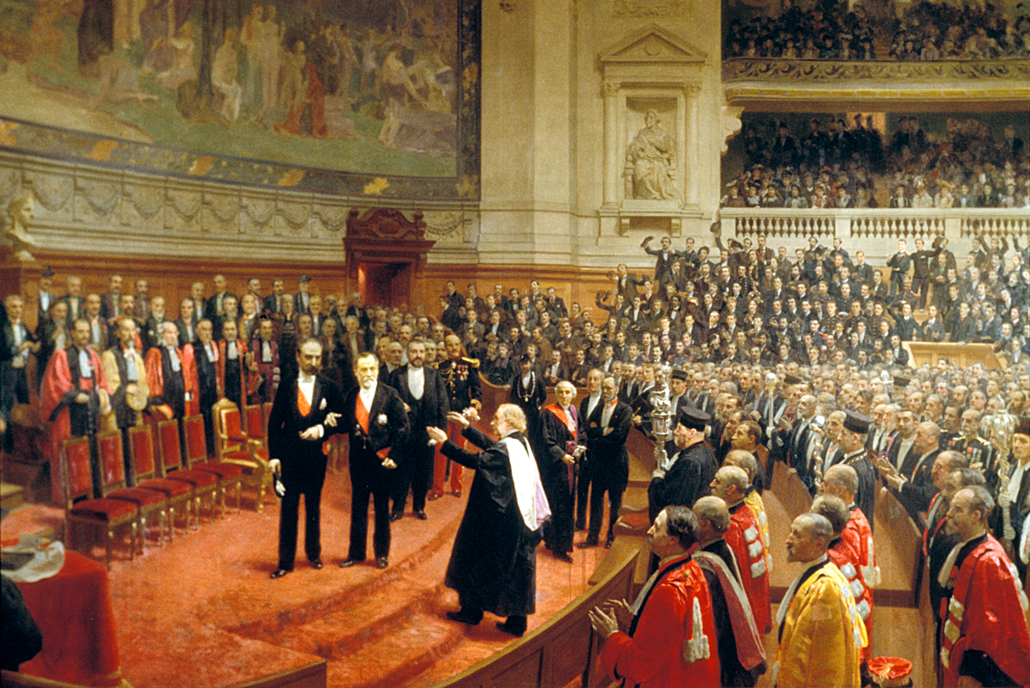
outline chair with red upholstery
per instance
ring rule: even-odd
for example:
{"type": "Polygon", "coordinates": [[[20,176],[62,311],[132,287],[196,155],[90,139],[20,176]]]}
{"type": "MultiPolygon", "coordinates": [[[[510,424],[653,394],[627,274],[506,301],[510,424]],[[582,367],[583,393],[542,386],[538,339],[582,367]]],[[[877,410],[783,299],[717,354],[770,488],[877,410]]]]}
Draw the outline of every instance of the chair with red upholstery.
{"type": "MultiPolygon", "coordinates": [[[[174,530],[176,507],[181,504],[184,517],[184,532],[188,533],[193,493],[191,484],[185,482],[154,477],[158,474],[158,467],[155,455],[152,429],[157,424],[146,424],[138,426],[130,427],[128,431],[132,468],[136,481],[136,488],[160,492],[164,495],[167,503],[169,540],[174,539],[174,530]]],[[[163,530],[158,536],[163,543],[163,530]]]]}
{"type": "Polygon", "coordinates": [[[248,438],[261,441],[267,447],[267,441],[266,420],[263,414],[262,406],[258,405],[248,405],[244,407],[244,415],[246,431],[248,438]]]}
{"type": "Polygon", "coordinates": [[[197,414],[183,419],[183,429],[187,453],[186,462],[188,468],[213,473],[218,477],[218,495],[222,517],[225,513],[225,494],[228,487],[236,486],[236,500],[237,514],[241,509],[241,497],[243,477],[243,468],[236,464],[224,461],[208,461],[204,424],[202,415],[197,414]]]}
{"type": "Polygon", "coordinates": [[[166,479],[185,482],[191,485],[194,504],[194,528],[199,529],[200,506],[205,497],[209,499],[210,519],[214,520],[216,495],[218,490],[218,476],[214,473],[184,468],[179,430],[179,422],[176,418],[157,423],[159,454],[161,458],[159,468],[166,479]]]}
{"type": "Polygon", "coordinates": [[[136,547],[136,536],[138,525],[138,508],[133,502],[104,498],[94,499],[91,466],[91,450],[89,436],[62,441],[61,452],[61,467],[65,474],[65,540],[71,550],[75,544],[75,525],[86,523],[105,535],[106,564],[109,570],[115,530],[126,525],[131,535],[129,543],[130,559],[134,558],[136,547]]]}
{"type": "Polygon", "coordinates": [[[163,542],[163,536],[168,504],[167,496],[163,492],[140,487],[126,488],[122,433],[118,431],[97,434],[97,447],[104,479],[101,491],[105,498],[127,501],[135,504],[139,513],[139,548],[142,553],[145,549],[146,527],[151,514],[157,513],[159,517],[158,523],[159,527],[158,536],[159,542],[163,542]]]}
{"type": "Polygon", "coordinates": [[[256,489],[255,511],[262,512],[265,489],[271,486],[272,476],[268,468],[268,451],[263,442],[244,433],[242,429],[240,411],[234,403],[223,397],[213,407],[216,434],[216,447],[220,461],[241,466],[243,483],[256,489]]]}

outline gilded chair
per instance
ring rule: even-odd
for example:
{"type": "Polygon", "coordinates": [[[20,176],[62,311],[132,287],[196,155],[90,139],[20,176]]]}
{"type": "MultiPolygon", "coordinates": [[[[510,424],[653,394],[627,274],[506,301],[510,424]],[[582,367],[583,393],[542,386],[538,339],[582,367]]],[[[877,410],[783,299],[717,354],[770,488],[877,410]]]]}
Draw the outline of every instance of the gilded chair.
{"type": "Polygon", "coordinates": [[[139,549],[141,553],[145,550],[146,528],[152,514],[158,514],[158,536],[159,544],[163,544],[163,535],[167,515],[168,499],[164,492],[140,487],[126,487],[126,480],[124,460],[123,435],[119,431],[97,434],[97,447],[104,478],[102,493],[105,498],[127,501],[135,504],[139,512],[139,549]]]}
{"type": "Polygon", "coordinates": [[[125,526],[130,531],[130,560],[134,558],[136,547],[136,536],[138,525],[138,510],[136,504],[127,501],[104,498],[94,499],[91,466],[91,450],[89,437],[85,436],[61,442],[61,465],[65,480],[65,540],[70,548],[74,548],[76,525],[87,524],[105,536],[105,565],[110,569],[112,546],[115,531],[125,526]]]}
{"type": "Polygon", "coordinates": [[[194,508],[194,528],[199,529],[200,506],[204,498],[208,498],[210,508],[209,515],[214,520],[216,495],[218,490],[218,477],[215,473],[184,468],[182,449],[180,442],[179,422],[176,418],[158,422],[157,426],[159,454],[161,458],[159,466],[164,478],[187,483],[191,486],[194,508]]]}
{"type": "Polygon", "coordinates": [[[201,415],[197,414],[183,419],[183,429],[186,448],[186,464],[190,469],[205,471],[215,474],[218,478],[218,494],[221,514],[224,518],[225,511],[225,494],[227,489],[235,485],[236,497],[236,511],[240,513],[243,470],[241,466],[225,461],[209,461],[207,453],[204,422],[201,415]]]}
{"type": "MultiPolygon", "coordinates": [[[[152,424],[144,424],[128,428],[128,434],[132,467],[136,482],[136,488],[160,492],[165,496],[168,515],[168,528],[169,540],[174,539],[174,529],[176,509],[180,504],[184,518],[184,532],[188,532],[193,494],[191,485],[185,482],[155,477],[158,473],[158,466],[154,449],[152,424]]],[[[163,543],[163,530],[159,535],[159,540],[163,543]]]]}
{"type": "Polygon", "coordinates": [[[223,398],[213,406],[213,411],[217,436],[216,447],[220,461],[237,465],[242,469],[242,482],[256,489],[255,511],[262,512],[265,490],[272,484],[272,475],[268,468],[269,457],[267,448],[261,440],[249,437],[242,429],[240,411],[234,403],[223,398]]]}

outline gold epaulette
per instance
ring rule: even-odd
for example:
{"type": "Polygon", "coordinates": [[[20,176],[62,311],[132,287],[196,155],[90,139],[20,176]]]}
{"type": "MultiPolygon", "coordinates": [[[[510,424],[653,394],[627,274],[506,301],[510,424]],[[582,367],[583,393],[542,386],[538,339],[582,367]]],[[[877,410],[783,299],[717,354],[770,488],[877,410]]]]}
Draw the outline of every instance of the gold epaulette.
{"type": "Polygon", "coordinates": [[[469,364],[473,368],[477,369],[480,367],[480,363],[479,359],[466,357],[462,357],[461,360],[469,364]]]}

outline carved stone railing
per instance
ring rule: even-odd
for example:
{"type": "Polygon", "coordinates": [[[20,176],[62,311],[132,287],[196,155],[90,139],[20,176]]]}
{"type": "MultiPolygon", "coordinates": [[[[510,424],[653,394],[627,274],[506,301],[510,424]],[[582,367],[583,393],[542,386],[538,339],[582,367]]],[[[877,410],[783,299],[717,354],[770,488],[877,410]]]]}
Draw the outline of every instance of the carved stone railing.
{"type": "Polygon", "coordinates": [[[845,61],[755,58],[729,58],[722,61],[723,82],[763,80],[837,82],[845,80],[887,81],[930,80],[954,81],[1009,80],[1030,80],[1030,61],[1023,56],[989,61],[969,60],[902,61],[889,60],[845,61]]]}
{"type": "Polygon", "coordinates": [[[949,248],[957,254],[973,247],[973,235],[981,231],[989,237],[1017,237],[1025,242],[1030,234],[1030,209],[844,209],[722,208],[720,212],[724,234],[741,237],[762,234],[791,248],[802,247],[809,236],[817,236],[822,241],[840,236],[849,250],[860,248],[870,257],[884,257],[894,252],[894,241],[901,239],[912,240],[919,236],[928,242],[935,236],[944,235],[949,241],[949,248]]]}
{"type": "Polygon", "coordinates": [[[995,106],[1021,108],[1030,98],[1030,59],[1018,58],[984,61],[950,60],[921,62],[899,61],[840,61],[734,58],[722,61],[723,95],[730,105],[752,107],[759,103],[775,102],[795,106],[799,102],[835,103],[841,109],[852,107],[898,108],[899,103],[926,104],[946,100],[951,103],[964,101],[972,105],[988,102],[995,106]]]}

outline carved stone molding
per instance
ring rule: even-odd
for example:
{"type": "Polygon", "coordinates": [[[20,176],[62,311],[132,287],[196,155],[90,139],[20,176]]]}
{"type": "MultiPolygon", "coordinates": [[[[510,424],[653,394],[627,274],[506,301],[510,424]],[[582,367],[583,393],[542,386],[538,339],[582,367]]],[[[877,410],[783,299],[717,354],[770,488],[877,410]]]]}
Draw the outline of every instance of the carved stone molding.
{"type": "Polygon", "coordinates": [[[632,18],[657,19],[681,16],[685,11],[686,0],[613,0],[613,16],[619,18],[632,18]]]}
{"type": "Polygon", "coordinates": [[[901,82],[927,80],[958,81],[1005,80],[1030,80],[1030,60],[1018,59],[987,61],[956,60],[952,61],[838,61],[734,58],[722,61],[723,83],[746,80],[839,82],[843,80],[869,80],[901,82]]]}
{"type": "MultiPolygon", "coordinates": [[[[0,207],[21,191],[31,190],[37,199],[35,232],[55,251],[118,252],[148,256],[234,256],[251,259],[310,261],[315,254],[319,262],[340,261],[340,237],[346,234],[350,210],[358,205],[356,198],[142,174],[119,169],[93,168],[63,161],[0,151],[0,207]]],[[[428,232],[459,260],[461,255],[474,254],[479,208],[437,201],[429,212],[433,228],[428,232]]],[[[391,206],[410,215],[427,204],[414,201],[391,206]]]]}
{"type": "Polygon", "coordinates": [[[838,102],[843,107],[873,107],[891,110],[909,108],[916,104],[933,108],[935,103],[947,102],[950,108],[963,101],[974,107],[986,101],[997,107],[1022,109],[1030,99],[1030,60],[909,62],[877,61],[838,62],[830,61],[736,58],[722,62],[724,98],[730,103],[749,107],[772,105],[779,107],[795,107],[798,102],[838,102]]]}

